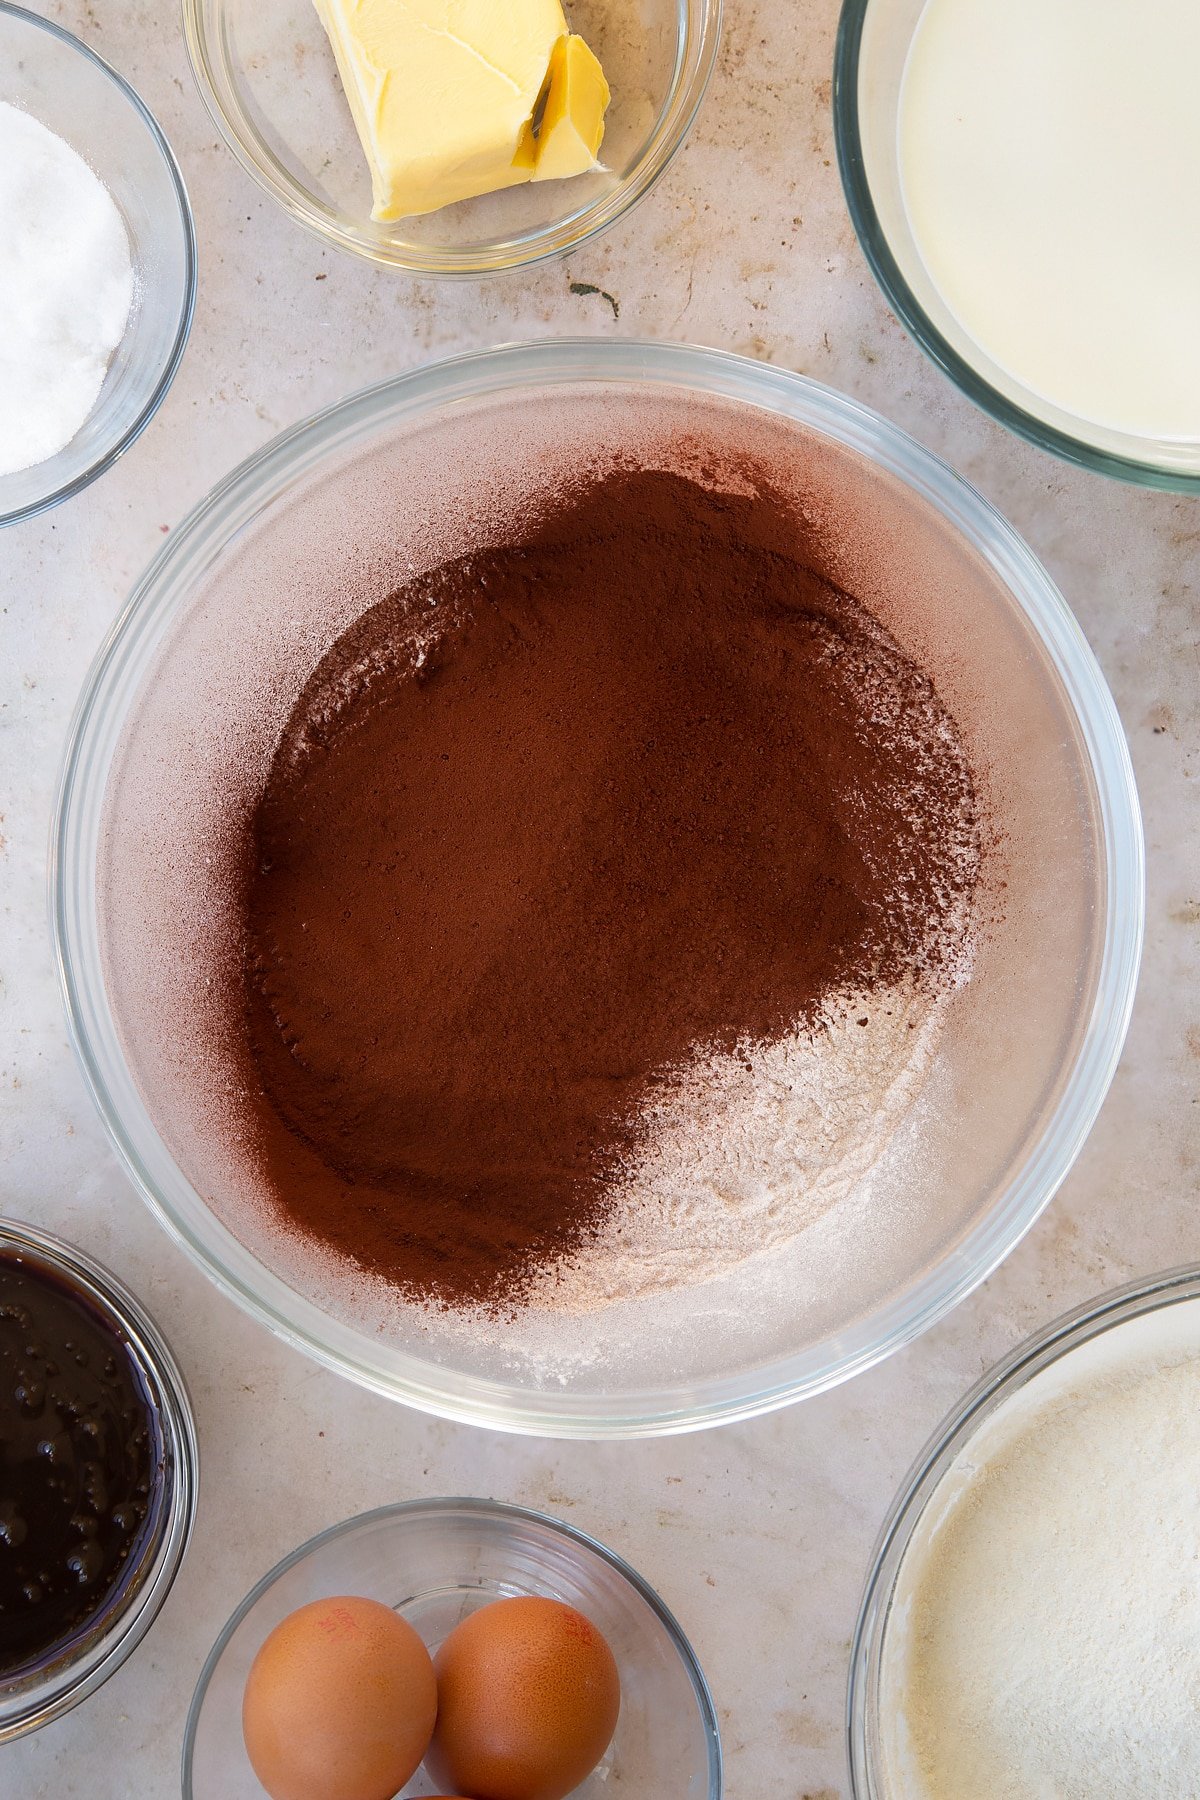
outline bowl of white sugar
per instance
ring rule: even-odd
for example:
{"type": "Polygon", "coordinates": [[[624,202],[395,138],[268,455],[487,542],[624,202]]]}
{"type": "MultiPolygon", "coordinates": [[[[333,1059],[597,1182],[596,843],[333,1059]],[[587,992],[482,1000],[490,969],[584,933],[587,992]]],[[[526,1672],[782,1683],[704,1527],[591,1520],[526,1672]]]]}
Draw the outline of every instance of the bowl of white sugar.
{"type": "Polygon", "coordinates": [[[960,1404],[919,1460],[886,1525],[863,1604],[853,1655],[850,1700],[852,1788],[856,1800],[1192,1800],[1200,1790],[1200,1525],[1200,1271],[1191,1267],[1127,1287],[1076,1310],[1015,1351],[960,1404]]]}
{"type": "Polygon", "coordinates": [[[1200,492],[1200,188],[1195,179],[1200,137],[1194,75],[1200,59],[1200,8],[1189,0],[964,0],[844,0],[836,61],[834,108],[839,158],[848,204],[862,247],[892,309],[934,362],[986,412],[1034,443],[1083,466],[1151,487],[1200,492]]]}
{"type": "Polygon", "coordinates": [[[120,457],[150,420],[172,381],[187,339],[194,303],[196,275],[195,239],[187,193],[172,152],[155,120],[128,84],[87,46],[54,24],[0,0],[0,355],[0,525],[20,521],[72,496],[120,457]]]}

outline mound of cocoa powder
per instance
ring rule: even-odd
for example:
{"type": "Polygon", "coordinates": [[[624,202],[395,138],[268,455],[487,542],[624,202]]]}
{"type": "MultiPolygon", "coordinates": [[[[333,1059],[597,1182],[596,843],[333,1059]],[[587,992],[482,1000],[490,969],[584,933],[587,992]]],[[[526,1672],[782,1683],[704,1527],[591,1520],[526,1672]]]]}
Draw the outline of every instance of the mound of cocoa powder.
{"type": "Polygon", "coordinates": [[[967,757],[929,679],[855,599],[831,584],[803,522],[760,481],[752,494],[717,493],[679,475],[628,468],[562,497],[511,542],[436,570],[367,612],[331,649],[297,700],[248,831],[243,904],[245,961],[228,995],[245,1056],[247,1130],[268,1186],[291,1224],[412,1296],[453,1304],[516,1305],[533,1274],[585,1243],[611,1206],[610,1180],[634,1149],[645,1095],[705,1046],[729,1051],[819,1023],[832,996],[905,980],[935,988],[951,975],[979,862],[979,831],[967,757]]]}

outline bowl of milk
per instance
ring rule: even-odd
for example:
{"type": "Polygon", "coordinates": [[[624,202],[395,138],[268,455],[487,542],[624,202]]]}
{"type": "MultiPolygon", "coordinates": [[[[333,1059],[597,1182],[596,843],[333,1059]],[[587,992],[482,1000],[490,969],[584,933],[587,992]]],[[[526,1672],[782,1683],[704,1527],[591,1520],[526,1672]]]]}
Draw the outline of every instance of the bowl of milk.
{"type": "Polygon", "coordinates": [[[1146,486],[1200,490],[1200,217],[1200,110],[1195,97],[1195,69],[1200,66],[1200,7],[1187,0],[946,0],[846,0],[839,30],[834,101],[840,167],[859,240],[892,308],[929,355],[974,401],[1016,433],[1072,461],[1146,486]]]}

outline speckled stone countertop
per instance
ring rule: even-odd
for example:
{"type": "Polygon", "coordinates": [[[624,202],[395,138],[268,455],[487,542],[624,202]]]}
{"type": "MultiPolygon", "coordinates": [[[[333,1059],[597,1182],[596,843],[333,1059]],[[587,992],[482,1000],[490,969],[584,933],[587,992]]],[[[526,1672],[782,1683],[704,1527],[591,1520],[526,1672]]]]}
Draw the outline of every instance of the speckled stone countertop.
{"type": "Polygon", "coordinates": [[[828,90],[838,0],[731,0],[718,73],[688,147],[633,217],[567,262],[487,284],[420,284],[325,251],[257,192],[216,137],[191,81],[174,0],[72,0],[42,9],[83,35],[134,82],[168,131],[191,191],[200,243],[201,285],[192,343],[162,412],[117,468],[72,503],[0,536],[0,1209],[60,1231],[117,1267],[169,1331],[194,1393],[204,1456],[195,1543],[162,1617],[135,1657],[83,1708],[0,1754],[4,1800],[149,1800],[176,1794],[182,1722],[203,1657],[230,1609],[276,1558],[321,1526],[389,1498],[473,1491],[545,1508],[594,1532],[625,1554],[661,1592],[693,1640],[720,1707],[730,1800],[832,1800],[847,1793],[842,1724],[849,1639],[874,1537],[899,1479],[941,1415],[998,1355],[1067,1306],[1128,1278],[1200,1257],[1200,829],[1196,722],[1200,707],[1200,502],[1135,491],[1062,466],[993,426],[935,372],[886,311],[854,241],[834,164],[828,90]],[[112,1158],[72,1060],[55,984],[46,919],[45,858],[52,798],[66,725],[91,657],[135,577],[166,533],[227,468],[283,427],[359,385],[457,348],[556,332],[680,337],[744,352],[813,375],[875,406],[953,463],[1012,519],[1056,577],[1103,663],[1130,738],[1145,810],[1149,864],[1148,942],[1140,994],[1125,1057],[1095,1133],[1057,1200],[1002,1270],[945,1322],[880,1368],[814,1401],[754,1423],[687,1438],[629,1445],[539,1444],[428,1420],[358,1390],[278,1343],[227,1303],[156,1227],[112,1158]]]}

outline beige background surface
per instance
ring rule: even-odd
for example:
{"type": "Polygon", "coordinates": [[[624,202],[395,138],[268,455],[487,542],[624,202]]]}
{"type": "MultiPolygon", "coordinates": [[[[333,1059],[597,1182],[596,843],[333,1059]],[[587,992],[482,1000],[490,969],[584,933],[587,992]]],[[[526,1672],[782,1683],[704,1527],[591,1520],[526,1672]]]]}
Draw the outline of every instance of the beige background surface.
{"type": "Polygon", "coordinates": [[[694,1640],[721,1709],[730,1800],[832,1800],[846,1793],[842,1720],[848,1642],[873,1540],[897,1482],[939,1417],[994,1358],[1066,1306],[1134,1275],[1200,1257],[1195,1174],[1200,1148],[1200,839],[1196,807],[1200,502],[1146,494],[1067,469],[990,425],[930,367],[884,308],[850,231],[833,158],[828,93],[837,0],[732,0],[718,73],[693,138],[663,183],[628,221],[568,262],[484,286],[418,284],[326,252],[260,196],[216,138],[191,81],[173,0],[76,0],[42,9],[83,35],[132,79],[168,130],[193,195],[202,283],[191,347],[154,425],[114,471],[73,503],[0,537],[0,1206],[72,1237],[118,1267],[168,1329],[193,1386],[203,1447],[202,1499],[194,1547],[162,1618],[135,1658],[83,1709],[0,1755],[3,1800],[139,1800],[178,1793],[178,1749],[190,1691],[213,1635],[253,1579],[308,1533],[384,1499],[458,1491],[493,1495],[557,1512],[610,1541],[661,1591],[694,1640]],[[1146,811],[1150,924],[1142,988],[1125,1058],[1097,1131],[1057,1201],[1002,1271],[943,1325],[880,1369],[807,1405],[743,1427],[645,1446],[538,1445],[421,1419],[323,1373],[241,1316],[167,1243],[115,1165],[75,1070],[58,1004],[46,926],[45,853],[54,782],[67,721],[91,657],[135,576],[170,528],[229,466],[287,425],[353,387],[453,349],[555,331],[668,335],[739,350],[813,375],[875,405],[957,466],[1012,518],[1057,577],[1103,662],[1129,733],[1146,811]],[[620,306],[571,294],[572,281],[608,289],[620,306]]]}

